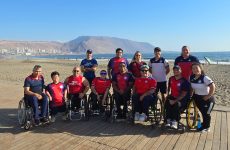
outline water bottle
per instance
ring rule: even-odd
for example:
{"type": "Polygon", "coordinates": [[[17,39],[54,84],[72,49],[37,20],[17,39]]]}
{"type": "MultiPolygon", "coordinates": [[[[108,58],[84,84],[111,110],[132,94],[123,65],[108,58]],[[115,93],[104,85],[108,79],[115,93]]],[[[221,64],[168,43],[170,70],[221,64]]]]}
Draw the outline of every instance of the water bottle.
{"type": "Polygon", "coordinates": [[[202,126],[200,118],[198,118],[197,129],[200,129],[202,126]]]}

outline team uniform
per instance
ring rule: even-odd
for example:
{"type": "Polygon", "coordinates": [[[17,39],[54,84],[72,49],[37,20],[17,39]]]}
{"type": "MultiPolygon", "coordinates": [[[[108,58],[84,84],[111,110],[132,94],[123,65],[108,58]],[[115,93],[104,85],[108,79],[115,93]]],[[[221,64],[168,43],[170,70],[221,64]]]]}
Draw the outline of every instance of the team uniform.
{"type": "Polygon", "coordinates": [[[157,60],[156,60],[155,56],[154,58],[150,59],[149,66],[151,69],[153,78],[156,79],[157,83],[157,87],[156,92],[157,94],[160,90],[160,92],[165,94],[167,89],[167,83],[166,72],[166,68],[169,67],[169,63],[168,62],[165,58],[161,57],[157,60]]]}
{"type": "Polygon", "coordinates": [[[122,115],[121,111],[121,107],[119,107],[123,104],[124,105],[123,110],[123,116],[125,116],[127,111],[127,101],[129,101],[131,96],[131,89],[128,89],[129,84],[134,82],[134,80],[132,76],[132,74],[127,72],[128,73],[120,74],[122,73],[118,73],[114,75],[113,74],[112,81],[115,82],[117,85],[119,90],[124,91],[124,95],[123,93],[122,95],[114,90],[114,96],[117,108],[118,114],[121,115],[122,115]]]}
{"type": "Polygon", "coordinates": [[[51,116],[55,116],[58,112],[64,112],[66,111],[66,107],[64,97],[64,93],[66,89],[66,87],[64,83],[60,82],[56,84],[55,83],[51,83],[47,85],[46,90],[47,91],[49,92],[52,98],[52,101],[50,103],[50,110],[51,116]]]}
{"type": "Polygon", "coordinates": [[[195,56],[189,55],[189,57],[185,59],[184,60],[183,56],[180,56],[175,59],[174,65],[179,65],[182,71],[182,77],[183,77],[187,80],[189,81],[189,78],[192,73],[192,69],[190,68],[192,68],[192,64],[195,62],[199,63],[199,61],[195,56]]]}
{"type": "MultiPolygon", "coordinates": [[[[111,84],[111,81],[109,79],[105,79],[98,77],[97,77],[92,81],[92,85],[95,89],[98,94],[102,97],[103,97],[107,89],[110,88],[111,84]]],[[[93,104],[92,109],[94,110],[99,108],[98,103],[97,105],[98,98],[97,100],[97,95],[92,92],[92,100],[93,104]]]]}
{"type": "MultiPolygon", "coordinates": [[[[82,60],[80,65],[83,66],[85,67],[83,68],[91,68],[96,65],[98,65],[97,60],[93,58],[94,59],[88,60],[89,59],[84,59],[82,60]]],[[[93,71],[86,71],[88,72],[83,72],[83,76],[88,80],[90,85],[91,85],[93,80],[95,77],[95,72],[93,71]]]]}
{"type": "Polygon", "coordinates": [[[187,105],[187,103],[189,99],[190,84],[189,83],[185,78],[176,79],[175,76],[173,76],[169,78],[169,84],[168,88],[171,90],[171,94],[169,95],[168,99],[165,104],[166,114],[166,119],[169,119],[179,121],[180,117],[180,113],[181,109],[185,109],[187,105]],[[184,98],[179,101],[180,103],[180,105],[177,104],[179,103],[175,103],[174,105],[171,105],[169,102],[169,100],[176,100],[180,95],[182,91],[188,92],[187,93],[187,94],[184,98]]]}
{"type": "Polygon", "coordinates": [[[199,109],[203,117],[203,123],[202,125],[203,129],[206,129],[210,127],[211,116],[210,114],[214,106],[215,102],[214,96],[212,96],[207,100],[206,101],[204,100],[203,99],[204,96],[208,95],[210,89],[209,84],[210,86],[213,82],[209,77],[205,75],[201,75],[197,80],[195,77],[195,75],[192,75],[190,78],[190,80],[191,86],[194,91],[194,93],[193,97],[197,106],[199,109]]]}
{"type": "Polygon", "coordinates": [[[151,78],[145,78],[139,77],[141,78],[136,78],[134,84],[135,89],[136,93],[135,92],[132,98],[134,105],[134,112],[139,112],[141,114],[142,112],[148,115],[148,112],[149,106],[153,105],[156,98],[154,94],[152,95],[148,95],[144,97],[143,101],[140,101],[140,96],[141,96],[145,93],[152,89],[156,89],[157,85],[157,81],[155,79],[151,78]]]}
{"type": "Polygon", "coordinates": [[[81,99],[79,97],[79,93],[82,93],[84,90],[85,86],[84,86],[82,81],[83,77],[84,76],[79,75],[81,76],[76,76],[70,75],[72,76],[69,76],[66,84],[67,84],[69,92],[68,96],[70,99],[72,103],[72,110],[75,107],[80,108],[81,99]]]}
{"type": "Polygon", "coordinates": [[[128,64],[129,64],[127,59],[122,57],[123,58],[115,57],[110,59],[108,64],[108,68],[112,69],[111,74],[112,76],[118,73],[119,73],[119,67],[120,63],[123,63],[121,62],[125,63],[127,68],[128,68],[128,64]]]}
{"type": "Polygon", "coordinates": [[[146,65],[146,63],[142,61],[139,63],[135,61],[134,61],[130,63],[129,66],[129,70],[133,75],[135,78],[140,77],[141,77],[141,70],[140,69],[142,65],[146,65]]]}
{"type": "Polygon", "coordinates": [[[28,95],[25,94],[25,99],[28,103],[30,105],[33,107],[34,114],[34,118],[35,120],[39,120],[40,117],[39,116],[40,112],[38,107],[41,105],[41,117],[43,118],[47,116],[48,99],[46,95],[43,92],[44,87],[45,87],[44,83],[44,79],[43,76],[39,76],[38,79],[33,78],[32,74],[26,78],[24,82],[24,87],[29,87],[29,90],[35,93],[42,95],[42,100],[38,100],[38,98],[36,96],[28,95]]]}

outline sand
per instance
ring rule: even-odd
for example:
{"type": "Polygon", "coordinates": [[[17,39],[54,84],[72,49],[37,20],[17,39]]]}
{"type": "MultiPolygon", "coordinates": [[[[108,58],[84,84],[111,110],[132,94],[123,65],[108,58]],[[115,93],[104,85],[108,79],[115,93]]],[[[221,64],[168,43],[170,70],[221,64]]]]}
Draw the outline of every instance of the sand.
{"type": "MultiPolygon", "coordinates": [[[[80,61],[68,60],[0,60],[0,90],[1,94],[0,99],[5,99],[5,103],[1,103],[0,107],[8,108],[12,107],[16,108],[19,100],[23,95],[23,85],[25,77],[31,74],[33,66],[36,64],[38,64],[42,66],[46,84],[51,83],[50,73],[53,71],[58,71],[61,75],[61,82],[68,76],[72,74],[71,73],[73,66],[80,64],[80,61]],[[12,101],[15,101],[15,105],[13,106],[6,105],[12,101]]],[[[213,79],[216,85],[216,90],[215,94],[216,102],[219,105],[226,106],[230,106],[230,77],[229,79],[230,71],[230,65],[204,65],[204,68],[207,75],[213,79]]],[[[99,60],[99,66],[97,71],[97,75],[100,70],[106,68],[108,61],[106,60],[99,60]]],[[[172,67],[172,62],[169,66],[172,67]]],[[[169,76],[173,74],[171,72],[169,76]]]]}

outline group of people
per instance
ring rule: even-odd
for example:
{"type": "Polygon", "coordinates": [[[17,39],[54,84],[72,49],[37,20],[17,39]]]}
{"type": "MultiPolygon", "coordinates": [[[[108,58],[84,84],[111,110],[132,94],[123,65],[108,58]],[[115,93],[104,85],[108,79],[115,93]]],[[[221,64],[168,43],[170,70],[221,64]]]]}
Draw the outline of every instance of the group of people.
{"type": "Polygon", "coordinates": [[[70,99],[73,107],[80,108],[80,102],[82,98],[86,97],[86,93],[91,89],[91,96],[93,104],[92,109],[102,108],[101,106],[107,104],[107,97],[112,84],[113,92],[117,110],[117,118],[126,118],[128,101],[132,100],[135,120],[144,121],[147,119],[149,107],[154,104],[157,95],[159,92],[164,104],[166,125],[176,129],[180,116],[180,112],[181,108],[185,108],[190,98],[193,97],[197,106],[202,114],[203,120],[202,127],[198,129],[203,132],[209,131],[211,117],[210,114],[215,102],[213,96],[215,89],[215,84],[209,77],[205,75],[202,66],[197,58],[191,55],[188,47],[183,45],[181,56],[177,57],[175,60],[173,68],[173,77],[172,75],[167,82],[167,76],[170,71],[169,62],[165,58],[161,56],[161,50],[158,46],[154,50],[154,57],[147,63],[143,61],[141,52],[137,51],[130,63],[123,56],[123,49],[119,48],[116,49],[116,56],[110,59],[107,66],[107,70],[100,70],[100,77],[96,77],[95,72],[98,66],[97,60],[93,58],[91,49],[86,51],[86,58],[82,60],[80,66],[75,66],[72,71],[72,75],[66,78],[63,84],[59,79],[60,74],[56,71],[51,73],[52,82],[45,87],[43,75],[41,75],[42,67],[36,64],[33,69],[33,73],[25,79],[24,86],[24,90],[25,98],[33,108],[35,123],[37,126],[40,122],[46,122],[47,120],[48,99],[50,102],[50,109],[51,119],[55,120],[55,115],[59,112],[66,113],[66,107],[65,100],[70,99]],[[39,113],[38,106],[40,102],[41,108],[41,113],[39,113]],[[124,108],[120,108],[122,104],[124,108]]]}

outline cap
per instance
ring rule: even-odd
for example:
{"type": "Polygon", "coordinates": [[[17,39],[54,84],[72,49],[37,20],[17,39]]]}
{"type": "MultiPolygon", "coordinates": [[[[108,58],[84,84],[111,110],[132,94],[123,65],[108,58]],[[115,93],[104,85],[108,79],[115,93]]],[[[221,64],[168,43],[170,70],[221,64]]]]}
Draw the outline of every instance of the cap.
{"type": "Polygon", "coordinates": [[[181,70],[181,67],[178,65],[176,65],[172,68],[175,69],[181,70]]]}
{"type": "Polygon", "coordinates": [[[157,47],[155,47],[154,50],[154,52],[160,52],[161,50],[161,48],[157,47]]]}
{"type": "Polygon", "coordinates": [[[116,50],[116,54],[118,51],[122,51],[123,53],[123,49],[119,48],[117,48],[116,50]]]}
{"type": "Polygon", "coordinates": [[[92,51],[93,50],[89,49],[85,52],[88,53],[92,53],[92,51]]]}
{"type": "Polygon", "coordinates": [[[142,70],[145,68],[149,69],[149,66],[147,65],[143,65],[139,68],[142,70]]]}

